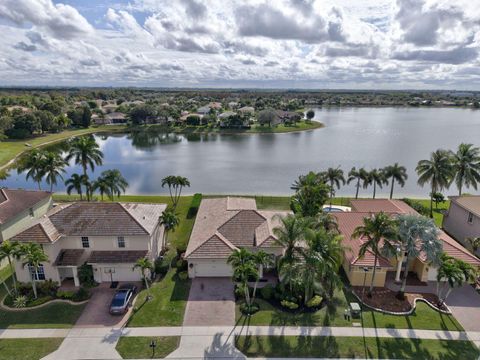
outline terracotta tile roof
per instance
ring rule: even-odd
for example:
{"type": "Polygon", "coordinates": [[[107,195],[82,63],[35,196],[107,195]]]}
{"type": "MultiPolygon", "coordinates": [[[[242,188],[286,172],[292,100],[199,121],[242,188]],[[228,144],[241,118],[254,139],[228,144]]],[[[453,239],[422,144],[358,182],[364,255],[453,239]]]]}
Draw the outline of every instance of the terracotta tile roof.
{"type": "Polygon", "coordinates": [[[30,209],[35,205],[51,196],[51,192],[42,191],[38,191],[15,189],[0,189],[0,225],[8,221],[24,211],[30,209]]]}
{"type": "Polygon", "coordinates": [[[117,263],[135,263],[138,259],[143,258],[148,256],[148,250],[124,250],[122,251],[92,251],[89,258],[88,257],[87,263],[93,264],[104,263],[102,264],[117,263]]]}
{"type": "Polygon", "coordinates": [[[463,208],[479,217],[480,217],[480,195],[475,195],[477,196],[453,196],[449,197],[450,200],[463,208]]]}
{"type": "Polygon", "coordinates": [[[82,258],[83,254],[84,256],[85,250],[83,249],[62,249],[59,253],[54,263],[55,266],[78,266],[82,264],[83,263],[82,258]]]}
{"type": "Polygon", "coordinates": [[[189,258],[194,259],[198,258],[207,259],[228,258],[233,251],[237,248],[234,246],[220,234],[215,234],[209,239],[192,252],[190,253],[189,258]]]}

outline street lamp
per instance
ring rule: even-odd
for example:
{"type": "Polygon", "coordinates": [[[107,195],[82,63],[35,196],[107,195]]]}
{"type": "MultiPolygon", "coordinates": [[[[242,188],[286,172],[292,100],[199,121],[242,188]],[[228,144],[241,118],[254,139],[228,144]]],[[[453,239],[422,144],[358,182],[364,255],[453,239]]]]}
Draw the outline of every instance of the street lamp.
{"type": "Polygon", "coordinates": [[[364,274],[364,278],[362,294],[362,302],[364,299],[364,295],[366,282],[366,278],[368,271],[369,273],[369,268],[367,267],[363,267],[364,274]]]}

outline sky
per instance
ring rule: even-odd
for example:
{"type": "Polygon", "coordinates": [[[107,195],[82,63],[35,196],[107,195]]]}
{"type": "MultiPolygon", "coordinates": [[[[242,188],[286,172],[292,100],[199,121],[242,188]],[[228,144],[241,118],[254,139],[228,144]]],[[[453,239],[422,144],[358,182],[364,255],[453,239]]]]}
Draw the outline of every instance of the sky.
{"type": "Polygon", "coordinates": [[[179,0],[66,0],[62,2],[49,0],[0,0],[0,86],[114,86],[169,87],[259,88],[348,89],[441,89],[480,90],[480,0],[179,0]]]}

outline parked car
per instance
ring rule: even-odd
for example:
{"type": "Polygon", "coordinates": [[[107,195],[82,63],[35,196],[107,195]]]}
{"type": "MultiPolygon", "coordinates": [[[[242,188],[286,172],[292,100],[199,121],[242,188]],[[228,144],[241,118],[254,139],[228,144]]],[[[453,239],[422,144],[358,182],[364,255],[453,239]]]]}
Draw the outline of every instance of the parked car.
{"type": "Polygon", "coordinates": [[[109,311],[111,315],[124,314],[128,311],[128,309],[132,302],[137,289],[135,285],[131,284],[124,284],[116,291],[111,303],[109,311]]]}

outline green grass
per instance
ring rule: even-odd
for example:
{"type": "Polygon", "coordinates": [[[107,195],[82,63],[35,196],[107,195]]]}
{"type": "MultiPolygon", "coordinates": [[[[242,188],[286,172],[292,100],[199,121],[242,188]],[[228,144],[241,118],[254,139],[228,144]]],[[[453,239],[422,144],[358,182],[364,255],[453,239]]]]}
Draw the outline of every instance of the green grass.
{"type": "MultiPolygon", "coordinates": [[[[263,196],[255,196],[258,210],[290,210],[290,201],[291,197],[287,196],[263,196]]],[[[332,200],[332,204],[337,205],[346,206],[350,206],[350,198],[346,197],[337,197],[332,200]]],[[[326,205],[330,204],[327,201],[326,205]]]]}
{"type": "MultiPolygon", "coordinates": [[[[436,225],[440,227],[442,226],[443,219],[443,215],[442,211],[445,211],[449,209],[450,204],[450,200],[446,200],[445,202],[441,203],[438,204],[438,208],[437,209],[434,203],[433,206],[433,215],[436,225]]],[[[428,199],[414,199],[414,200],[419,202],[420,203],[428,209],[430,208],[430,200],[428,199]]]]}
{"type": "Polygon", "coordinates": [[[470,341],[440,340],[398,339],[365,337],[335,337],[287,336],[237,336],[235,340],[236,346],[246,357],[291,357],[348,358],[417,359],[440,360],[474,359],[478,357],[480,352],[470,341]]]}
{"type": "Polygon", "coordinates": [[[36,360],[40,359],[56,350],[62,342],[64,338],[30,338],[28,339],[0,339],[0,360],[16,360],[20,359],[25,360],[36,360]]]}
{"type": "Polygon", "coordinates": [[[180,337],[176,336],[170,337],[122,337],[121,336],[115,348],[123,359],[135,359],[158,358],[164,358],[172,352],[177,349],[180,341],[180,337]],[[152,350],[149,346],[153,338],[156,342],[155,354],[152,358],[152,350]]]}
{"type": "Polygon", "coordinates": [[[133,327],[162,326],[181,326],[182,324],[190,287],[190,280],[181,281],[176,274],[176,269],[172,269],[161,281],[153,283],[150,289],[154,298],[146,302],[147,290],[142,290],[139,294],[134,307],[138,309],[133,312],[128,322],[128,326],[133,327]]]}
{"type": "Polygon", "coordinates": [[[11,277],[12,273],[12,271],[11,267],[7,264],[7,265],[0,269],[0,283],[2,283],[11,277]]]}
{"type": "Polygon", "coordinates": [[[26,142],[33,147],[39,147],[48,143],[48,144],[64,140],[74,136],[78,136],[92,133],[117,131],[125,129],[125,126],[117,125],[113,126],[106,126],[92,127],[85,129],[80,129],[68,130],[58,133],[49,134],[36,136],[30,139],[14,140],[8,140],[0,142],[0,166],[4,165],[23,152],[32,148],[25,146],[26,142]]]}

